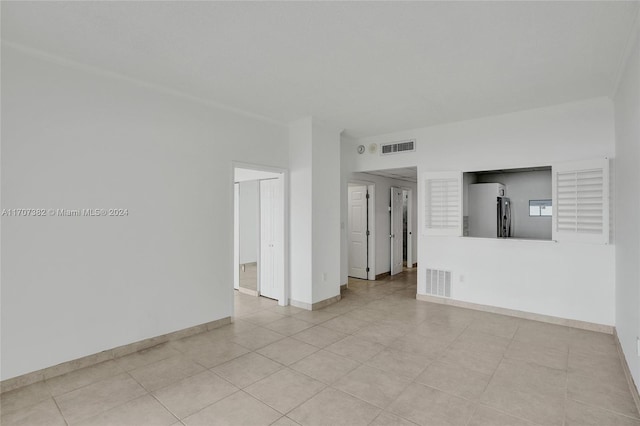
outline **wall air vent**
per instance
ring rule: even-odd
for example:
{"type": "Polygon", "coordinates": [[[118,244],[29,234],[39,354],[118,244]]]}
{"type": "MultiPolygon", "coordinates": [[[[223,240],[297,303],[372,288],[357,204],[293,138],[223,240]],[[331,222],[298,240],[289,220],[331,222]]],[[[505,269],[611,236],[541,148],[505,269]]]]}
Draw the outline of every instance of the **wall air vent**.
{"type": "Polygon", "coordinates": [[[443,297],[451,297],[451,279],[452,273],[448,271],[432,269],[427,269],[426,274],[426,294],[443,297]]]}
{"type": "Polygon", "coordinates": [[[411,140],[406,140],[392,143],[382,144],[381,145],[380,155],[388,155],[400,153],[405,152],[415,152],[415,143],[416,143],[415,139],[409,139],[411,140]]]}

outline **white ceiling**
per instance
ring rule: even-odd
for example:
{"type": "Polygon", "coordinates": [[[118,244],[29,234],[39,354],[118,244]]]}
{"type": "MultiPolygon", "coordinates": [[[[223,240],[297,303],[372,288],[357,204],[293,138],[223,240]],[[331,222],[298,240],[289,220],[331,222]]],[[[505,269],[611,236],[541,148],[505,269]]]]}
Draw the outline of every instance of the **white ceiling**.
{"type": "Polygon", "coordinates": [[[362,173],[367,174],[380,176],[389,178],[399,180],[417,183],[417,167],[409,167],[407,168],[402,168],[382,170],[362,172],[362,173]]]}
{"type": "Polygon", "coordinates": [[[639,2],[273,2],[2,2],[2,39],[148,82],[284,123],[309,115],[345,130],[352,136],[364,136],[496,114],[612,94],[637,11],[639,2]]]}

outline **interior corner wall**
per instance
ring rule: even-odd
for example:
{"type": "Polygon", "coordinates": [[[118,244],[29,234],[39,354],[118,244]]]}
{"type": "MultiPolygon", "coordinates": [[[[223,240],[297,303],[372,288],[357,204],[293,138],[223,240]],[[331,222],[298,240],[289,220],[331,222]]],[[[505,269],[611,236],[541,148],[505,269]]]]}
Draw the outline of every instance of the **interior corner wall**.
{"type": "MultiPolygon", "coordinates": [[[[353,172],[418,166],[418,213],[422,202],[421,175],[427,171],[476,171],[552,165],[560,162],[607,157],[613,158],[615,153],[614,109],[611,100],[605,97],[495,116],[363,138],[343,147],[347,172],[353,172]],[[356,145],[367,145],[416,138],[416,152],[386,156],[371,153],[357,154],[356,145]]],[[[418,293],[426,293],[426,268],[449,270],[453,272],[452,299],[606,325],[615,325],[615,246],[537,241],[427,236],[418,230],[418,293]]],[[[418,226],[423,224],[419,215],[418,226]]]]}
{"type": "Polygon", "coordinates": [[[2,127],[1,188],[3,209],[128,209],[126,217],[3,217],[1,227],[2,260],[1,283],[2,380],[122,345],[226,317],[233,314],[233,160],[288,168],[287,128],[208,106],[202,103],[65,61],[27,52],[2,44],[2,127]]]}
{"type": "Polygon", "coordinates": [[[353,146],[354,140],[343,134],[340,141],[340,233],[340,284],[344,285],[348,283],[348,236],[347,232],[348,222],[348,172],[349,166],[347,162],[350,158],[345,149],[349,149],[353,146]]]}
{"type": "Polygon", "coordinates": [[[616,235],[616,322],[616,330],[625,356],[636,385],[640,385],[640,360],[638,356],[636,340],[640,334],[640,159],[640,31],[636,30],[635,36],[632,40],[632,48],[614,99],[616,139],[615,184],[615,219],[616,229],[620,230],[616,235]]]}
{"type": "Polygon", "coordinates": [[[315,122],[312,117],[308,117],[289,124],[290,196],[290,298],[295,305],[309,307],[313,304],[340,294],[340,223],[341,219],[340,212],[340,132],[324,127],[315,122]]]}
{"type": "Polygon", "coordinates": [[[313,304],[336,296],[340,294],[340,233],[340,132],[334,129],[322,126],[314,122],[313,126],[312,162],[312,187],[313,231],[312,258],[313,304]]]}
{"type": "Polygon", "coordinates": [[[311,274],[312,274],[312,183],[312,118],[306,118],[289,124],[289,159],[290,181],[289,189],[290,203],[290,231],[289,235],[290,267],[290,300],[310,305],[313,301],[311,274]]]}

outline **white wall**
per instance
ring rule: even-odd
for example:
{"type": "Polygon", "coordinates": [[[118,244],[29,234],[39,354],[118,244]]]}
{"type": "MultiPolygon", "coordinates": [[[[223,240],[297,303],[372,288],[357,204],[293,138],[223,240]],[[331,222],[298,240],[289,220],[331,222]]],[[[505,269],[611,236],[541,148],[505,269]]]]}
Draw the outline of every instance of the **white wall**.
{"type": "Polygon", "coordinates": [[[2,217],[2,312],[2,380],[93,353],[232,315],[233,221],[232,160],[287,168],[287,132],[286,128],[220,110],[100,72],[31,55],[2,44],[2,208],[128,208],[127,217],[2,217]]]}
{"type": "Polygon", "coordinates": [[[259,228],[260,213],[259,206],[259,181],[255,180],[251,181],[239,182],[239,264],[258,262],[259,228]]]}
{"type": "Polygon", "coordinates": [[[640,384],[640,362],[636,352],[636,339],[640,334],[640,160],[640,37],[637,30],[633,40],[632,49],[614,100],[615,108],[616,146],[615,183],[615,214],[616,227],[621,231],[616,234],[616,328],[625,355],[636,384],[640,384]]]}
{"type": "Polygon", "coordinates": [[[289,247],[290,253],[290,300],[308,304],[312,304],[312,283],[311,279],[312,269],[312,154],[311,146],[312,140],[312,118],[305,118],[290,124],[289,129],[290,206],[290,243],[289,247]]]}
{"type": "MultiPolygon", "coordinates": [[[[353,141],[343,148],[345,169],[349,172],[417,166],[419,178],[422,172],[441,170],[473,171],[536,166],[580,159],[614,156],[613,104],[607,98],[598,98],[580,102],[425,128],[410,130],[353,141]],[[359,156],[355,150],[356,145],[394,141],[417,138],[417,151],[411,154],[387,156],[366,153],[359,156]]],[[[452,297],[460,300],[609,325],[614,325],[614,246],[446,237],[428,237],[420,235],[418,245],[418,293],[425,293],[425,268],[430,267],[452,270],[454,274],[452,297]]],[[[418,205],[422,203],[421,185],[419,181],[418,205]]]]}
{"type": "Polygon", "coordinates": [[[313,304],[340,294],[340,235],[340,196],[341,192],[340,183],[340,132],[335,129],[328,128],[313,122],[313,179],[313,254],[313,304]]]}
{"type": "Polygon", "coordinates": [[[390,272],[390,242],[389,238],[390,232],[390,215],[389,211],[390,195],[390,188],[393,186],[403,188],[412,189],[413,202],[412,209],[412,219],[414,232],[413,245],[414,260],[417,247],[417,210],[417,188],[415,183],[391,179],[385,177],[361,173],[351,173],[347,181],[354,182],[367,182],[375,184],[375,195],[374,199],[375,205],[375,274],[378,275],[383,273],[390,272]]]}
{"type": "Polygon", "coordinates": [[[341,246],[340,183],[340,131],[322,126],[309,117],[289,124],[289,153],[291,180],[290,191],[290,251],[291,255],[290,270],[291,296],[292,304],[305,307],[340,294],[340,250],[341,246]]]}
{"type": "Polygon", "coordinates": [[[355,140],[344,134],[341,134],[340,149],[340,240],[340,284],[344,285],[348,283],[348,229],[348,181],[350,177],[350,170],[353,168],[352,164],[353,159],[349,151],[354,148],[355,140]]]}

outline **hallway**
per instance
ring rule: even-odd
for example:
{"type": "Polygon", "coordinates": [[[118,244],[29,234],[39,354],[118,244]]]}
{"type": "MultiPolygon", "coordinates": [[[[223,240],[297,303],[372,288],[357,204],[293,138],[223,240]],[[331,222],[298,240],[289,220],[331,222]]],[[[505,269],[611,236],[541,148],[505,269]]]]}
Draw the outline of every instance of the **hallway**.
{"type": "Polygon", "coordinates": [[[374,282],[351,279],[341,301],[317,312],[278,306],[276,301],[235,293],[236,317],[232,324],[110,361],[2,395],[2,426],[47,424],[92,425],[296,425],[510,425],[640,425],[612,336],[431,303],[416,301],[416,269],[374,282]]]}

